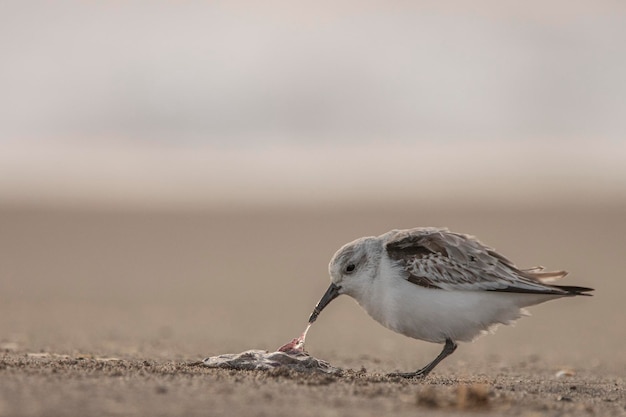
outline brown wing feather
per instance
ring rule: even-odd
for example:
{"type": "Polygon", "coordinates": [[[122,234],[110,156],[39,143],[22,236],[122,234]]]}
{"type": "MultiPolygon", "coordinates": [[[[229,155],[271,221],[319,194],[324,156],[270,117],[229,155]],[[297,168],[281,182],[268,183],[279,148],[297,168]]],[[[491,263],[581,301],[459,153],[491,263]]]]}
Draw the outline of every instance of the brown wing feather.
{"type": "Polygon", "coordinates": [[[543,280],[555,279],[565,275],[566,271],[542,272],[537,268],[524,271],[516,267],[513,262],[491,248],[484,245],[472,236],[450,232],[446,229],[432,228],[418,228],[406,230],[395,231],[390,234],[385,247],[389,257],[403,267],[407,274],[407,280],[422,287],[452,290],[484,290],[568,295],[568,290],[544,284],[543,280]]]}

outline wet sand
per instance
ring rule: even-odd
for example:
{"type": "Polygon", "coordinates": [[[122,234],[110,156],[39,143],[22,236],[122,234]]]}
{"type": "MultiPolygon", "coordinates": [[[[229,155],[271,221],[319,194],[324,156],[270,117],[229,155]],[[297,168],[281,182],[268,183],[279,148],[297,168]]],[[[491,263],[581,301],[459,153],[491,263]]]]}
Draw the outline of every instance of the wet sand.
{"type": "Polygon", "coordinates": [[[0,416],[85,415],[409,415],[427,411],[434,414],[515,415],[626,415],[626,351],[621,347],[626,339],[626,315],[621,298],[626,291],[624,245],[626,227],[625,206],[552,207],[519,210],[414,206],[402,208],[319,208],[213,211],[99,211],[0,208],[0,416]],[[430,361],[442,347],[396,335],[371,320],[351,299],[341,297],[328,307],[308,334],[307,352],[346,370],[338,376],[277,370],[267,372],[216,370],[190,364],[208,356],[254,349],[273,350],[300,334],[312,309],[328,284],[327,262],[338,247],[358,236],[423,225],[444,226],[475,235],[521,265],[570,270],[564,284],[596,287],[595,296],[558,300],[531,308],[532,316],[468,344],[463,344],[425,380],[408,381],[384,377],[386,372],[412,370],[430,361]]]}

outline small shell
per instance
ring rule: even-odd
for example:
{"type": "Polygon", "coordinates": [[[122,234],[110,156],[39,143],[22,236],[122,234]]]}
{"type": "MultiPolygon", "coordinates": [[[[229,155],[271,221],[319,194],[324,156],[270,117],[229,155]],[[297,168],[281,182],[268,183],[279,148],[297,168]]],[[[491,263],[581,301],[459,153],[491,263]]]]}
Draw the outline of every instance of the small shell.
{"type": "Polygon", "coordinates": [[[569,377],[571,377],[577,374],[576,373],[573,369],[563,369],[561,370],[560,370],[554,375],[558,378],[569,377]]]}

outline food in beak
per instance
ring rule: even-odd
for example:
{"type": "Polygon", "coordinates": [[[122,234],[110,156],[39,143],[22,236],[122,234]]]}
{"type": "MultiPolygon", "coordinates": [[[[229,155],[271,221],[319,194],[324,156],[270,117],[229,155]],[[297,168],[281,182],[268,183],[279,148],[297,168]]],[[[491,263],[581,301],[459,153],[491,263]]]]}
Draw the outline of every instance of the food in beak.
{"type": "Polygon", "coordinates": [[[289,354],[299,354],[304,353],[304,346],[307,333],[312,324],[309,324],[299,338],[294,338],[288,343],[278,348],[277,350],[289,354]]]}

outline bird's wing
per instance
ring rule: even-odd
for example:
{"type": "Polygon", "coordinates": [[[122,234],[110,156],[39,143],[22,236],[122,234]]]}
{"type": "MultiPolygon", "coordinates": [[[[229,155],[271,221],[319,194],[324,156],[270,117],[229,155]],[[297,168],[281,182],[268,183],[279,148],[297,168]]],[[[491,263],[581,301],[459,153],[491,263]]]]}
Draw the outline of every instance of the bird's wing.
{"type": "Polygon", "coordinates": [[[432,228],[417,228],[406,230],[392,231],[386,237],[385,248],[390,259],[398,266],[404,269],[408,281],[420,286],[445,290],[496,291],[524,293],[539,293],[561,295],[567,295],[570,291],[558,287],[547,285],[542,282],[566,276],[567,271],[543,272],[542,268],[535,268],[528,270],[520,270],[509,260],[492,249],[482,244],[475,237],[451,232],[446,229],[432,228]]]}

